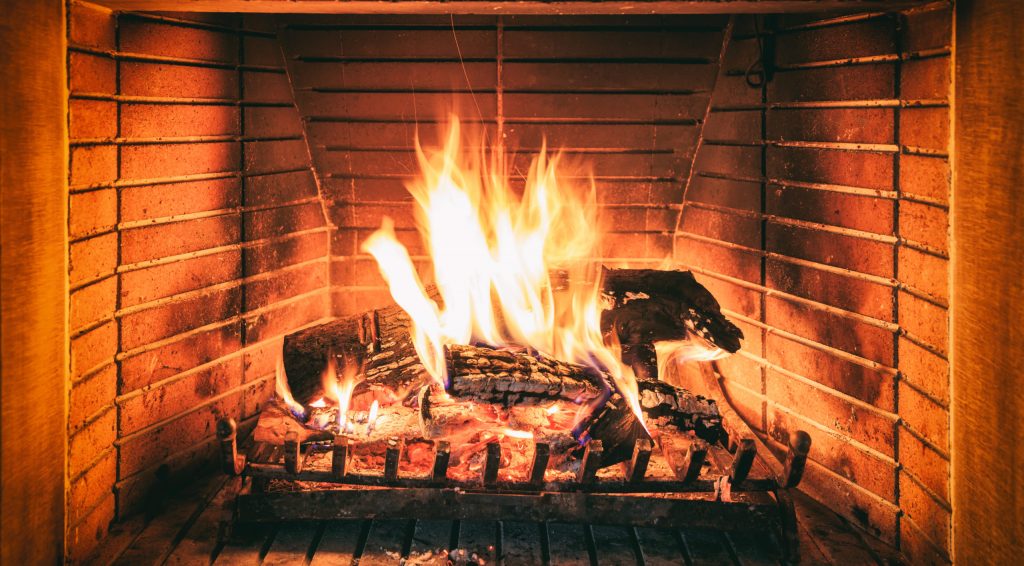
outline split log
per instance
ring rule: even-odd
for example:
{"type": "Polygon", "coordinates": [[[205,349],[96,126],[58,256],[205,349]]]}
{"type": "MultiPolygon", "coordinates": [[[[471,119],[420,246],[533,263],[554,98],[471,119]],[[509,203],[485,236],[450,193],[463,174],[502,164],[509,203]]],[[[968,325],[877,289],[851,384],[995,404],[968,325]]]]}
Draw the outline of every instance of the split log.
{"type": "Polygon", "coordinates": [[[423,386],[418,395],[420,429],[423,436],[428,439],[447,438],[459,435],[464,432],[471,432],[494,427],[498,421],[498,417],[492,407],[486,406],[472,406],[468,403],[455,401],[449,398],[439,402],[434,400],[434,393],[431,386],[423,386]]]}
{"type": "Polygon", "coordinates": [[[601,321],[602,331],[609,333],[614,329],[623,348],[623,362],[642,367],[641,373],[650,373],[651,344],[659,341],[698,340],[713,348],[719,348],[729,353],[738,351],[743,332],[722,314],[720,305],[709,291],[695,279],[691,272],[636,269],[606,269],[603,273],[602,291],[614,302],[613,308],[602,313],[601,321]]]}
{"type": "MultiPolygon", "coordinates": [[[[294,399],[305,406],[322,392],[322,375],[326,367],[329,353],[347,358],[344,362],[362,364],[362,358],[366,351],[366,344],[361,342],[359,329],[362,325],[362,315],[335,320],[290,334],[285,337],[283,347],[284,366],[289,388],[294,399]]],[[[339,364],[339,372],[343,366],[339,364]]]]}
{"type": "Polygon", "coordinates": [[[500,403],[507,406],[524,403],[549,402],[557,398],[580,403],[589,403],[603,394],[602,384],[592,376],[592,371],[581,365],[566,363],[536,352],[500,350],[476,346],[452,345],[446,347],[446,360],[449,378],[448,393],[454,396],[471,398],[476,400],[500,403]]]}
{"type": "Polygon", "coordinates": [[[648,423],[661,427],[669,426],[681,431],[693,431],[698,437],[714,445],[723,435],[722,418],[717,404],[714,400],[692,393],[685,389],[665,382],[649,379],[637,379],[640,404],[648,423]]]}
{"type": "Polygon", "coordinates": [[[412,343],[410,318],[397,304],[353,316],[345,317],[290,334],[284,340],[283,355],[288,384],[295,400],[305,405],[323,395],[322,375],[330,352],[336,357],[339,377],[349,372],[364,375],[365,379],[358,384],[353,393],[352,407],[359,408],[376,400],[383,405],[390,404],[413,392],[422,379],[425,370],[412,343]]]}

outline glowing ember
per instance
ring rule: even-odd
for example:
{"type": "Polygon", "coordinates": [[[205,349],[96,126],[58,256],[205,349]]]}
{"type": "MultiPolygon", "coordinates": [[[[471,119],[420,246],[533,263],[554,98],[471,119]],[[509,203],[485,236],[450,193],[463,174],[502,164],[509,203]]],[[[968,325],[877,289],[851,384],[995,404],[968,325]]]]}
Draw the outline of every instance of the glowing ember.
{"type": "Polygon", "coordinates": [[[509,428],[501,429],[501,434],[508,437],[512,438],[523,439],[533,439],[534,437],[533,432],[513,429],[509,428]]]}
{"type": "Polygon", "coordinates": [[[443,150],[425,150],[417,140],[416,152],[422,175],[408,186],[417,203],[418,228],[430,255],[434,277],[443,307],[429,297],[405,247],[398,241],[390,218],[362,246],[375,258],[395,301],[410,315],[415,348],[430,377],[447,385],[444,345],[482,342],[495,346],[527,346],[558,359],[594,367],[611,375],[617,388],[642,422],[635,378],[631,369],[620,364],[617,345],[605,345],[600,328],[601,309],[599,271],[600,241],[594,183],[574,181],[586,176],[566,173],[559,154],[549,155],[544,149],[532,160],[521,195],[513,189],[505,155],[496,150],[466,151],[457,118],[453,118],[443,150]],[[567,271],[569,288],[556,292],[549,275],[554,268],[567,271]]]}
{"type": "Polygon", "coordinates": [[[378,416],[379,404],[378,400],[374,400],[371,406],[368,414],[367,423],[367,435],[371,434],[375,427],[378,416]]]}

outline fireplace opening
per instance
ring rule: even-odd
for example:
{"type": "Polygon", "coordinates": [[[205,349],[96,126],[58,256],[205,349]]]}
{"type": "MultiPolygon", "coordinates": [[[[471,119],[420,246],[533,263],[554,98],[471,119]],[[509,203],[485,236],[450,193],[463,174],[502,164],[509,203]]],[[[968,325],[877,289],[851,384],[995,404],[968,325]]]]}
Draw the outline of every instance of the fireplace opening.
{"type": "Polygon", "coordinates": [[[67,6],[69,173],[70,386],[66,560],[130,561],[159,546],[164,558],[196,552],[227,562],[254,549],[260,561],[275,547],[311,561],[335,545],[357,558],[385,538],[380,563],[516,562],[519,550],[544,563],[598,563],[604,551],[642,562],[682,563],[708,551],[721,560],[864,560],[944,563],[950,560],[948,291],[952,8],[948,2],[908,2],[884,11],[723,14],[264,14],[125,11],[73,0],[67,6]],[[179,491],[204,504],[175,527],[160,522],[180,504],[179,491]],[[310,529],[280,520],[319,520],[310,529]],[[158,545],[160,524],[175,533],[158,545]]]}

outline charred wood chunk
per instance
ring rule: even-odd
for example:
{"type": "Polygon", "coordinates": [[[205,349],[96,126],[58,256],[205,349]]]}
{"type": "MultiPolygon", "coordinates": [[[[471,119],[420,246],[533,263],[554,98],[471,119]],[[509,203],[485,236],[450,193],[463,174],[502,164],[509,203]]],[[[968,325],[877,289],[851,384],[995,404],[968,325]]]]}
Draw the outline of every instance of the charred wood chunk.
{"type": "Polygon", "coordinates": [[[615,307],[602,313],[602,330],[607,333],[615,329],[622,344],[648,344],[658,341],[697,339],[730,353],[739,350],[743,332],[723,315],[719,304],[708,290],[696,280],[691,272],[674,270],[606,269],[603,274],[602,292],[613,300],[615,307]]]}
{"type": "Polygon", "coordinates": [[[633,371],[635,376],[642,379],[657,379],[657,356],[655,348],[651,342],[646,343],[626,343],[621,345],[621,359],[622,363],[630,367],[633,371]]]}
{"type": "Polygon", "coordinates": [[[458,397],[467,397],[475,400],[499,403],[507,405],[544,402],[560,399],[584,403],[595,399],[602,394],[602,389],[584,366],[562,362],[539,353],[515,352],[475,346],[451,345],[446,348],[446,359],[449,376],[448,394],[458,397]]]}
{"type": "Polygon", "coordinates": [[[600,466],[609,466],[630,460],[637,440],[652,440],[650,434],[622,397],[614,396],[605,406],[597,416],[587,431],[591,438],[602,442],[603,450],[603,455],[600,466]]]}
{"type": "Polygon", "coordinates": [[[586,432],[593,438],[602,440],[604,448],[604,465],[610,465],[628,460],[632,457],[635,444],[638,440],[652,440],[647,429],[671,427],[683,432],[692,431],[696,437],[713,444],[722,436],[722,420],[715,401],[691,393],[685,389],[655,380],[639,379],[637,383],[640,404],[647,427],[640,423],[633,411],[620,395],[613,396],[595,418],[586,432]]]}
{"type": "Polygon", "coordinates": [[[639,402],[648,422],[655,423],[659,426],[670,426],[682,431],[693,431],[696,436],[712,444],[716,443],[723,435],[722,417],[715,401],[692,393],[685,389],[661,381],[646,379],[637,379],[639,402]]]}

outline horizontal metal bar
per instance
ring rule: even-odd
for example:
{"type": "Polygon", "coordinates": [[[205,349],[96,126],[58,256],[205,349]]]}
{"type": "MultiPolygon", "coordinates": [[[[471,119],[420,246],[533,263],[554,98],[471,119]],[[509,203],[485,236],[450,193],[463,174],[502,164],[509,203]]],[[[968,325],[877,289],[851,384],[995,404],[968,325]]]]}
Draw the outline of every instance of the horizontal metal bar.
{"type": "MultiPolygon", "coordinates": [[[[664,155],[671,155],[677,153],[673,148],[648,149],[632,147],[558,147],[556,151],[548,147],[532,146],[534,147],[519,147],[515,150],[517,155],[537,154],[543,151],[565,154],[606,155],[616,155],[623,154],[648,156],[653,154],[664,155]]],[[[369,153],[404,153],[413,154],[417,151],[413,145],[391,146],[382,145],[364,146],[325,144],[315,144],[315,147],[332,152],[369,153]]],[[[488,151],[488,147],[469,145],[461,145],[460,149],[467,152],[473,152],[488,151]]]]}
{"type": "Polygon", "coordinates": [[[179,57],[101,49],[80,45],[72,44],[67,48],[71,51],[109,58],[119,61],[134,61],[150,63],[160,63],[207,68],[261,72],[269,72],[277,74],[284,74],[284,67],[260,65],[241,64],[230,61],[179,57]]]}
{"type": "MultiPolygon", "coordinates": [[[[578,492],[593,493],[714,493],[717,480],[708,478],[698,479],[688,483],[676,480],[647,479],[638,482],[597,477],[592,483],[582,483],[574,481],[549,481],[539,485],[524,481],[511,482],[499,480],[485,490],[489,493],[533,493],[537,492],[560,493],[578,492]]],[[[390,481],[382,474],[349,473],[339,480],[328,470],[303,470],[296,474],[288,472],[284,465],[252,462],[247,464],[245,473],[253,477],[332,483],[342,485],[400,488],[448,488],[468,491],[484,489],[481,481],[463,481],[450,479],[439,483],[429,475],[399,477],[390,481]]],[[[750,479],[734,490],[744,492],[770,492],[778,487],[774,479],[750,479]]]]}
{"type": "MultiPolygon", "coordinates": [[[[609,86],[603,87],[562,88],[552,87],[517,87],[501,89],[504,95],[538,94],[553,95],[561,94],[582,95],[638,95],[661,96],[685,96],[710,94],[707,89],[667,88],[643,88],[609,86]]],[[[441,88],[433,87],[420,88],[404,87],[376,87],[372,86],[356,87],[323,87],[297,86],[294,91],[318,94],[407,94],[411,95],[434,94],[495,94],[498,90],[493,87],[483,87],[471,89],[458,87],[441,88]]]]}
{"type": "MultiPolygon", "coordinates": [[[[668,119],[644,119],[603,117],[599,118],[585,117],[548,117],[508,116],[503,119],[504,124],[543,124],[566,125],[593,125],[597,126],[608,125],[665,126],[694,126],[699,124],[701,120],[692,118],[668,119]]],[[[414,122],[420,124],[447,124],[450,120],[446,117],[419,117],[412,120],[406,117],[378,117],[318,115],[311,115],[303,119],[314,123],[406,124],[414,122]]],[[[462,123],[485,124],[492,124],[497,123],[497,118],[476,118],[468,117],[460,120],[462,123]]]]}
{"type": "MultiPolygon", "coordinates": [[[[777,64],[775,68],[776,72],[796,71],[813,69],[889,63],[938,57],[950,55],[951,49],[947,46],[936,48],[898,53],[894,53],[826,60],[811,61],[796,63],[777,64]]],[[[746,69],[730,69],[725,73],[730,76],[746,76],[746,69]]]]}
{"type": "Polygon", "coordinates": [[[812,149],[858,152],[885,153],[889,154],[896,153],[900,150],[900,146],[893,144],[865,143],[855,142],[815,141],[780,140],[744,140],[710,139],[703,142],[708,145],[725,146],[758,147],[765,146],[783,148],[812,149]]]}
{"type": "Polygon", "coordinates": [[[505,521],[559,522],[668,527],[696,527],[732,530],[746,529],[762,531],[777,528],[779,520],[778,507],[772,497],[762,492],[757,499],[735,491],[731,501],[714,500],[715,494],[642,495],[632,494],[562,493],[513,494],[433,488],[396,488],[387,490],[341,489],[255,493],[243,489],[237,500],[237,518],[244,522],[351,519],[356,518],[392,519],[500,520],[505,521]]]}
{"type": "Polygon", "coordinates": [[[897,198],[898,194],[894,191],[854,186],[812,182],[772,177],[766,177],[743,175],[722,172],[702,171],[697,174],[703,178],[707,178],[752,183],[763,183],[780,186],[786,188],[796,188],[812,190],[820,190],[830,192],[891,199],[897,198]]]}

